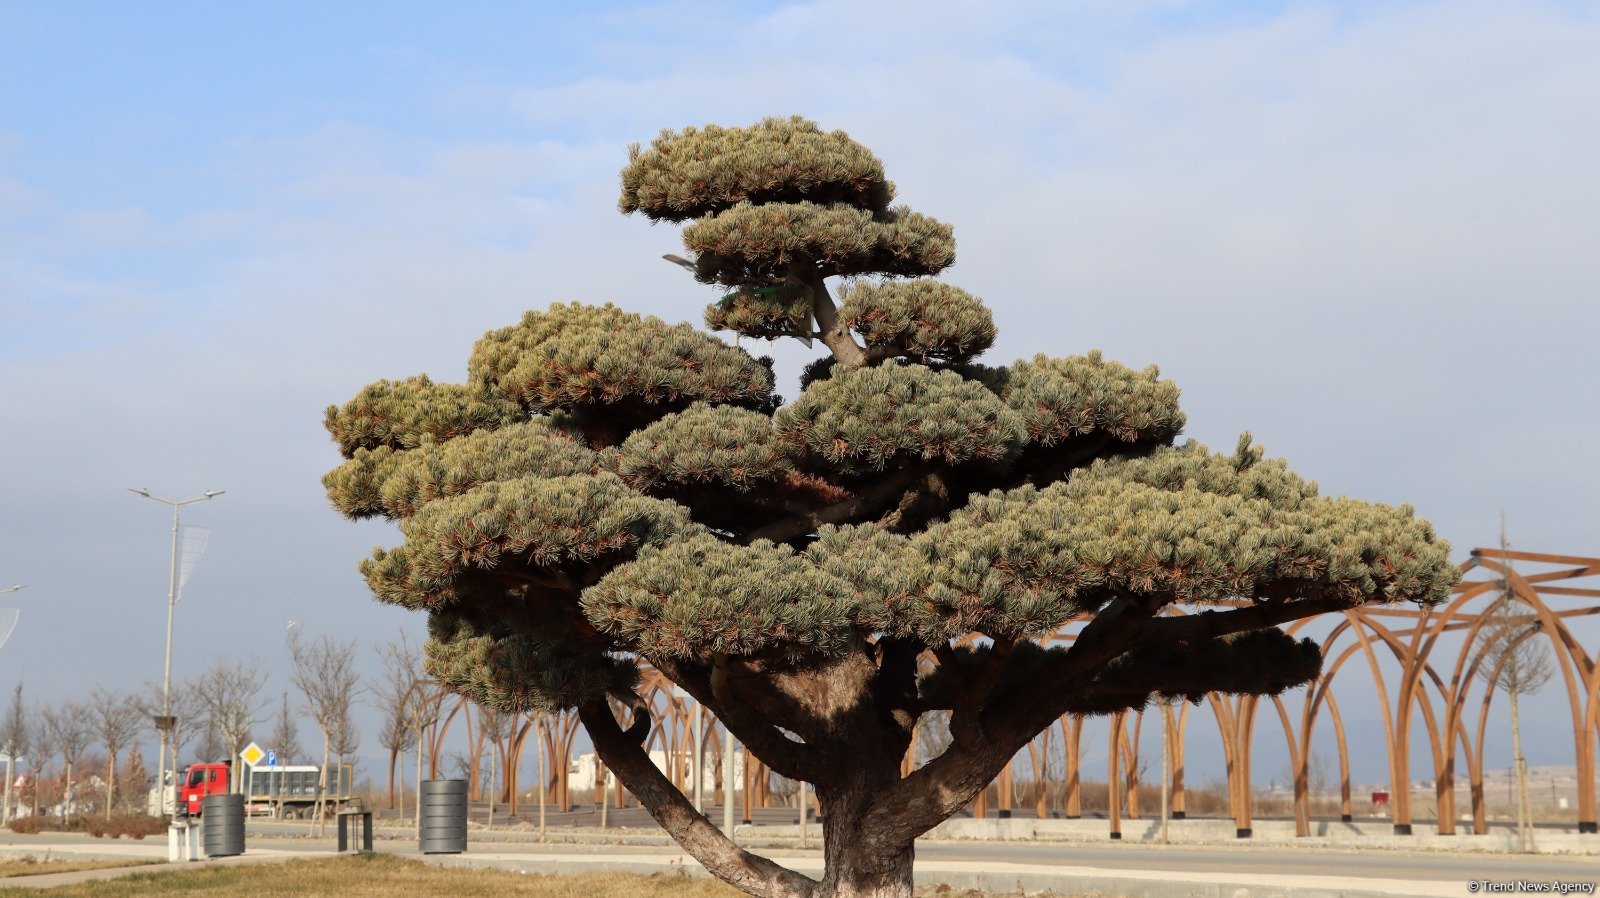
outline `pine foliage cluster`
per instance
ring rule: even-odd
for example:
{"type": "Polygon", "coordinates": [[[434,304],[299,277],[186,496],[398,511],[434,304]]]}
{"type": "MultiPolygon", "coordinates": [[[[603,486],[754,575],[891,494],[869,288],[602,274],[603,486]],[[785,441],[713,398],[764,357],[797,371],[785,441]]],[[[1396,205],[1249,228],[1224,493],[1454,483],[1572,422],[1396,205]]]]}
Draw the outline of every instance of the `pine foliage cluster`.
{"type": "Polygon", "coordinates": [[[963,363],[988,350],[998,334],[991,314],[982,301],[958,287],[932,279],[856,284],[841,292],[840,318],[861,336],[866,346],[885,355],[939,363],[963,363]]]}
{"type": "Polygon", "coordinates": [[[374,383],[324,418],[344,461],[323,479],[333,506],[348,517],[397,521],[403,544],[375,551],[360,568],[379,599],[430,614],[429,671],[450,687],[504,710],[569,708],[629,696],[636,658],[691,678],[736,664],[749,700],[778,716],[771,724],[823,744],[830,730],[795,698],[762,704],[762,696],[808,678],[831,702],[858,688],[857,703],[900,700],[912,715],[1013,689],[1045,708],[1102,711],[1141,705],[1151,694],[1194,695],[1209,689],[1268,695],[1315,677],[1319,659],[1270,625],[1298,614],[1368,602],[1439,601],[1456,579],[1445,545],[1411,509],[1327,497],[1244,437],[1233,454],[1176,442],[1185,424],[1177,387],[1152,367],[1134,369],[1091,352],[988,366],[975,361],[998,336],[990,310],[967,290],[931,278],[955,260],[950,226],[896,205],[880,160],[847,136],[799,119],[769,119],[749,128],[685,128],[632,151],[622,175],[622,210],[678,223],[697,278],[732,289],[705,314],[711,327],[760,338],[824,338],[824,352],[793,401],[780,407],[769,362],[696,329],[606,305],[553,304],[477,341],[462,385],[420,377],[374,383]],[[1216,608],[1216,620],[1256,605],[1278,614],[1264,625],[1210,632],[1127,628],[1126,644],[1052,693],[1040,671],[1060,670],[1071,651],[1029,641],[1064,625],[1136,608],[1161,623],[1163,610],[1216,608]],[[830,680],[832,664],[875,657],[883,682],[830,680]],[[931,670],[885,662],[888,645],[939,654],[931,670]],[[836,305],[823,279],[856,276],[836,305]],[[982,635],[977,647],[951,648],[971,632],[982,635]]]}

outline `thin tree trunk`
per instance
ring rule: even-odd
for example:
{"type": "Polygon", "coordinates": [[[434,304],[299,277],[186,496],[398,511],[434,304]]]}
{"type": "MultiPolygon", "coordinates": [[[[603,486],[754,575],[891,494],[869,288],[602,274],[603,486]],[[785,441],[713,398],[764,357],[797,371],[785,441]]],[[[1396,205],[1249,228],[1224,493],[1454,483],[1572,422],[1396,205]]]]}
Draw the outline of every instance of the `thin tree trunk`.
{"type": "Polygon", "coordinates": [[[401,753],[399,749],[391,749],[390,753],[387,790],[388,794],[388,808],[392,810],[396,808],[395,786],[396,782],[396,769],[399,762],[399,757],[401,753]]]}
{"type": "Polygon", "coordinates": [[[546,770],[546,742],[541,738],[538,743],[539,779],[539,837],[541,842],[547,841],[546,812],[548,781],[546,770]]]}
{"type": "Polygon", "coordinates": [[[416,789],[415,800],[416,822],[416,838],[420,840],[422,827],[421,820],[420,798],[423,772],[423,754],[424,750],[423,729],[420,725],[418,731],[416,769],[416,789]]]}
{"type": "Polygon", "coordinates": [[[1519,704],[1517,690],[1513,689],[1509,691],[1513,748],[1513,762],[1517,796],[1516,801],[1517,843],[1519,852],[1527,852],[1529,848],[1527,809],[1528,796],[1525,770],[1520,737],[1520,725],[1519,704]]]}
{"type": "Polygon", "coordinates": [[[112,751],[110,760],[108,763],[107,796],[105,817],[109,821],[113,814],[113,807],[115,791],[115,784],[116,754],[112,751]]]}
{"type": "Polygon", "coordinates": [[[328,771],[330,752],[330,735],[324,730],[324,749],[321,768],[319,774],[319,786],[317,802],[316,819],[317,837],[322,837],[325,833],[325,826],[326,798],[328,786],[328,771]]]}
{"type": "Polygon", "coordinates": [[[498,787],[495,781],[496,775],[496,761],[498,756],[491,745],[490,752],[489,787],[488,808],[486,824],[486,830],[492,829],[495,806],[498,795],[498,787]]]}
{"type": "Polygon", "coordinates": [[[1163,844],[1170,842],[1169,822],[1170,818],[1171,769],[1171,743],[1172,715],[1170,703],[1161,704],[1162,724],[1162,771],[1161,794],[1161,822],[1160,839],[1163,844]]]}

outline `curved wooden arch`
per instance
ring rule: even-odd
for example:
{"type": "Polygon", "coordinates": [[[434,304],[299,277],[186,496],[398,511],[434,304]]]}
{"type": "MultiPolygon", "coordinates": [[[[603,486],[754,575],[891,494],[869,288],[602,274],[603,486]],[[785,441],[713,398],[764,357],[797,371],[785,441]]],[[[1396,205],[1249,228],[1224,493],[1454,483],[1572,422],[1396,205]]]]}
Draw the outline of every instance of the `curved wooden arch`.
{"type": "MultiPolygon", "coordinates": [[[[1457,760],[1465,759],[1475,833],[1486,829],[1483,789],[1484,744],[1493,689],[1473,687],[1488,662],[1474,653],[1485,615],[1473,605],[1508,588],[1550,641],[1567,694],[1579,782],[1577,821],[1581,832],[1595,832],[1596,804],[1595,744],[1600,733],[1600,667],[1566,624],[1570,617],[1600,614],[1600,589],[1566,585],[1572,580],[1600,576],[1600,558],[1478,549],[1460,569],[1485,571],[1492,579],[1463,580],[1447,603],[1423,611],[1379,606],[1344,611],[1319,640],[1325,671],[1307,687],[1297,716],[1280,696],[1271,696],[1293,769],[1296,832],[1305,836],[1311,829],[1310,763],[1317,724],[1325,714],[1331,720],[1337,752],[1341,818],[1352,819],[1351,748],[1333,685],[1353,667],[1367,670],[1383,721],[1392,794],[1391,814],[1397,834],[1411,831],[1412,811],[1409,785],[1412,718],[1420,713],[1433,761],[1440,833],[1455,831],[1457,760]],[[1445,679],[1432,664],[1448,633],[1464,638],[1445,679]],[[1558,609],[1546,600],[1552,596],[1588,599],[1585,607],[1558,609]],[[1553,569],[1524,573],[1513,564],[1544,565],[1553,569]],[[1469,724],[1469,707],[1481,698],[1477,720],[1469,724]],[[1347,664],[1359,654],[1367,664],[1347,664]],[[1397,676],[1384,668],[1397,663],[1397,676]]],[[[660,753],[669,779],[681,790],[691,784],[694,704],[677,696],[670,679],[643,663],[639,691],[653,720],[645,750],[660,753]]],[[[1226,769],[1229,811],[1241,836],[1251,832],[1251,756],[1260,698],[1211,694],[1205,699],[1217,724],[1226,769]]],[[[546,794],[559,808],[571,808],[568,774],[578,722],[574,713],[527,717],[495,746],[506,763],[508,800],[516,802],[518,768],[529,737],[549,762],[546,794]]],[[[1137,819],[1142,711],[1112,714],[1108,784],[1113,833],[1120,831],[1121,818],[1137,819]]],[[[439,699],[422,741],[431,775],[438,777],[444,743],[458,724],[465,726],[475,765],[482,748],[481,720],[465,699],[439,699]]],[[[1050,814],[1048,772],[1055,734],[1040,734],[998,776],[1000,811],[1011,811],[1021,763],[1029,764],[1035,814],[1050,814]]],[[[1057,721],[1064,765],[1061,813],[1081,817],[1082,718],[1068,715],[1057,721]]],[[[1189,704],[1179,705],[1162,747],[1171,765],[1171,806],[1175,819],[1187,816],[1184,784],[1189,704]]],[[[743,769],[744,817],[770,802],[771,773],[752,756],[743,769]]],[[[722,753],[721,725],[713,718],[704,729],[702,749],[716,759],[722,753]]],[[[1079,620],[1038,637],[1041,643],[1070,644],[1079,620]]],[[[918,740],[913,739],[904,763],[907,774],[918,765],[918,740]]],[[[1299,635],[1324,617],[1293,622],[1285,632],[1299,635]]],[[[979,793],[972,810],[980,816],[987,811],[987,793],[979,793]]],[[[959,642],[972,645],[982,637],[971,633],[959,642]]]]}

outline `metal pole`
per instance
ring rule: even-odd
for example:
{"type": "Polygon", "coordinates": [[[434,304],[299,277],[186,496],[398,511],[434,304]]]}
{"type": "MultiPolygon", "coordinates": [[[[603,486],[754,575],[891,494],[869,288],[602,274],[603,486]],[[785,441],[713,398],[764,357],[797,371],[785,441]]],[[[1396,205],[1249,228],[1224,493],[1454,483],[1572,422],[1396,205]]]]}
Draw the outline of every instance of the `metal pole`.
{"type": "MultiPolygon", "coordinates": [[[[162,784],[162,810],[165,808],[167,761],[172,736],[170,698],[170,686],[173,622],[177,588],[177,572],[179,517],[181,503],[173,502],[172,509],[171,550],[169,572],[169,588],[163,683],[163,715],[166,725],[162,729],[158,782],[162,784]]],[[[175,747],[171,747],[171,764],[176,767],[175,747]]],[[[173,787],[177,786],[175,769],[173,775],[173,787]]]]}
{"type": "MultiPolygon", "coordinates": [[[[4,788],[3,807],[0,807],[0,824],[9,822],[12,818],[13,794],[13,782],[15,771],[15,754],[17,747],[13,741],[5,746],[6,762],[6,778],[4,788]]],[[[0,589],[0,594],[6,594],[26,588],[24,583],[0,589]]]]}
{"type": "Polygon", "coordinates": [[[807,784],[805,780],[798,780],[798,793],[800,807],[799,812],[799,823],[802,848],[808,848],[808,833],[809,807],[807,799],[807,784]]]}
{"type": "Polygon", "coordinates": [[[723,828],[726,835],[731,839],[734,832],[734,740],[731,731],[724,726],[723,760],[723,778],[724,789],[723,828]]]}
{"type": "Polygon", "coordinates": [[[703,814],[705,809],[703,783],[703,707],[696,701],[692,730],[692,736],[694,743],[691,754],[694,766],[693,777],[693,802],[696,811],[703,814]]]}
{"type": "Polygon", "coordinates": [[[158,762],[158,783],[162,794],[161,809],[165,814],[167,790],[172,788],[175,803],[176,771],[172,771],[172,784],[167,784],[168,760],[176,767],[176,749],[172,742],[172,723],[170,700],[170,683],[174,608],[178,592],[178,556],[179,514],[182,506],[208,500],[223,494],[223,490],[209,490],[200,496],[184,500],[175,500],[154,496],[146,488],[128,488],[133,492],[146,498],[171,506],[173,514],[172,520],[168,607],[162,697],[161,741],[158,762]]]}

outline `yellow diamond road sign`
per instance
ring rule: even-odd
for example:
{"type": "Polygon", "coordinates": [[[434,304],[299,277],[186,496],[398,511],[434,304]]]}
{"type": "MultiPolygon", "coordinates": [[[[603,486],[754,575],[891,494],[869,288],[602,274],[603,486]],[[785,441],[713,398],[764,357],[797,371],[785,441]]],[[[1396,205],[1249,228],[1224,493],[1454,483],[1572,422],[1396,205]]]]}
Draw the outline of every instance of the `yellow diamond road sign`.
{"type": "Polygon", "coordinates": [[[255,742],[252,742],[242,750],[239,757],[248,765],[253,767],[258,765],[266,756],[266,752],[255,742]]]}

